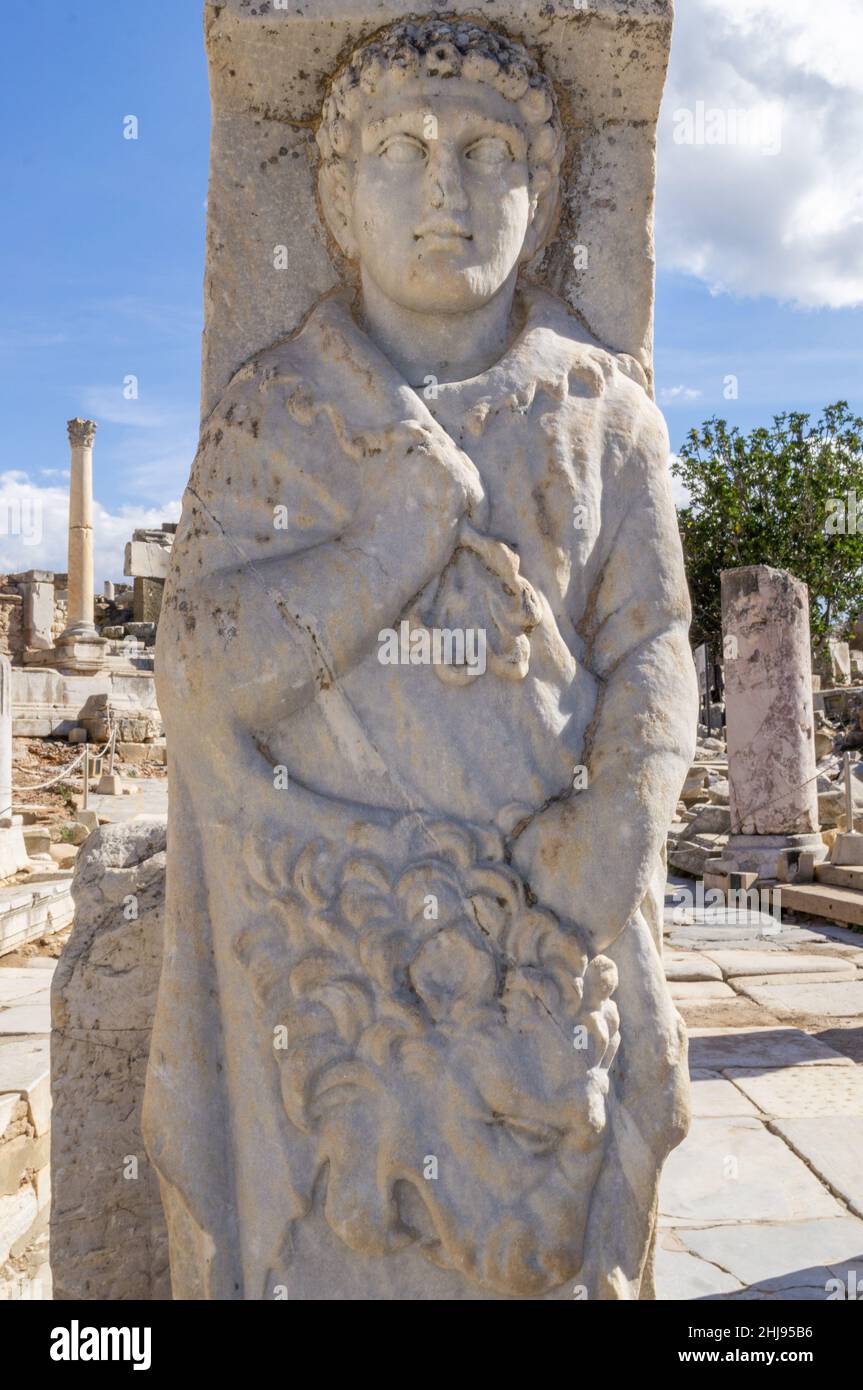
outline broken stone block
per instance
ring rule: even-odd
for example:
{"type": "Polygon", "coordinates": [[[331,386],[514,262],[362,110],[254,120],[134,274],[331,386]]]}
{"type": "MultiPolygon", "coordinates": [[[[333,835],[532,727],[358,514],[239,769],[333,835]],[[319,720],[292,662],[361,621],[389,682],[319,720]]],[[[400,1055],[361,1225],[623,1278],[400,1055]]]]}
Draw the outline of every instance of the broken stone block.
{"type": "Polygon", "coordinates": [[[699,835],[728,835],[731,822],[729,808],[719,805],[710,805],[700,809],[696,817],[691,823],[689,829],[689,837],[694,838],[699,835]]]}
{"type": "Polygon", "coordinates": [[[126,544],[124,559],[124,575],[135,578],[164,580],[169,572],[171,548],[168,537],[165,544],[160,541],[140,541],[134,540],[126,544]]]}
{"type": "Polygon", "coordinates": [[[170,1298],[166,1238],[157,1180],[145,1154],[140,1129],[140,1108],[161,959],[166,827],[163,819],[150,819],[104,827],[92,835],[81,851],[72,887],[75,904],[75,924],[53,979],[51,1048],[53,1109],[51,1246],[56,1298],[97,1300],[170,1298]]]}
{"type": "Polygon", "coordinates": [[[118,774],[113,774],[105,772],[101,777],[97,786],[97,794],[101,795],[118,796],[123,796],[125,788],[123,780],[118,774]]]}
{"type": "Polygon", "coordinates": [[[814,670],[821,676],[822,688],[848,684],[851,676],[850,648],[847,642],[831,637],[817,646],[814,652],[814,670]]]}
{"type": "Polygon", "coordinates": [[[157,623],[160,615],[164,591],[164,580],[158,579],[147,579],[138,577],[134,581],[133,610],[135,623],[157,623]]]}
{"type": "Polygon", "coordinates": [[[693,766],[687,776],[680,794],[680,798],[687,806],[704,799],[704,793],[708,783],[708,773],[704,767],[693,766]]]}

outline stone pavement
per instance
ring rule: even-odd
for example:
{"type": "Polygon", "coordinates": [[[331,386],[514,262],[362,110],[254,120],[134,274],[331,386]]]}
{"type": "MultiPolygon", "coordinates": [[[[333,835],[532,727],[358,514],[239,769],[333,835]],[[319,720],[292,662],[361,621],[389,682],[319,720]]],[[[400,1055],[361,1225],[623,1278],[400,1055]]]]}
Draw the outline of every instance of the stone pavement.
{"type": "MultiPolygon", "coordinates": [[[[780,924],[768,913],[750,915],[675,907],[669,899],[666,911],[666,972],[674,999],[689,1028],[693,1113],[691,1133],[668,1161],[662,1178],[656,1290],[660,1299],[819,1300],[857,1295],[863,1285],[863,935],[824,923],[780,924]]],[[[692,880],[678,880],[674,886],[693,890],[692,880]]]]}
{"type": "Polygon", "coordinates": [[[123,781],[127,786],[137,788],[134,793],[120,796],[89,793],[88,809],[96,812],[102,818],[114,823],[132,820],[142,816],[166,816],[168,808],[168,782],[166,778],[139,778],[123,777],[123,781]]]}

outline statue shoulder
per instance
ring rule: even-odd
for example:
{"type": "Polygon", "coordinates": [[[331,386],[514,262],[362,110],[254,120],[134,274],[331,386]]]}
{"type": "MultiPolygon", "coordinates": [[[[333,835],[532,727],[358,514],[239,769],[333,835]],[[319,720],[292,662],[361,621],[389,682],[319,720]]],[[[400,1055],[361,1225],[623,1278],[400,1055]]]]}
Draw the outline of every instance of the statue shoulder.
{"type": "Polygon", "coordinates": [[[592,333],[581,316],[559,297],[538,286],[528,285],[524,291],[530,324],[534,328],[557,339],[561,354],[569,359],[572,371],[577,374],[580,368],[588,386],[592,376],[594,387],[592,394],[599,395],[623,387],[623,395],[630,395],[622,383],[631,382],[640,392],[632,396],[633,404],[644,398],[652,405],[647,372],[634,356],[614,350],[603,343],[592,333]]]}

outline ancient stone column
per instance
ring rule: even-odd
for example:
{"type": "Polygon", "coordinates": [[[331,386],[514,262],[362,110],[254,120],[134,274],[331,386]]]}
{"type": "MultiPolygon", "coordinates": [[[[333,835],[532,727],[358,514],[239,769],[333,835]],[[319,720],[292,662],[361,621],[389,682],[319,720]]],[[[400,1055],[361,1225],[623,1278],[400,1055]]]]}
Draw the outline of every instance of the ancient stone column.
{"type": "Polygon", "coordinates": [[[94,622],[94,582],[92,514],[92,450],[97,426],[94,421],[74,418],[67,425],[71,450],[68,564],[68,621],[61,640],[87,640],[99,637],[94,622]]]}
{"type": "Polygon", "coordinates": [[[0,655],[0,826],[11,825],[12,781],[12,710],[11,687],[11,663],[7,657],[0,655]]]}
{"type": "Polygon", "coordinates": [[[28,866],[29,860],[23,838],[21,815],[12,817],[12,670],[8,657],[0,655],[0,877],[5,878],[28,866]]]}
{"type": "Polygon", "coordinates": [[[731,837],[719,863],[724,870],[757,872],[764,879],[777,877],[780,859],[797,856],[803,848],[826,853],[819,833],[810,647],[808,587],[786,572],[765,566],[750,566],[721,573],[724,664],[731,817],[731,837]]]}

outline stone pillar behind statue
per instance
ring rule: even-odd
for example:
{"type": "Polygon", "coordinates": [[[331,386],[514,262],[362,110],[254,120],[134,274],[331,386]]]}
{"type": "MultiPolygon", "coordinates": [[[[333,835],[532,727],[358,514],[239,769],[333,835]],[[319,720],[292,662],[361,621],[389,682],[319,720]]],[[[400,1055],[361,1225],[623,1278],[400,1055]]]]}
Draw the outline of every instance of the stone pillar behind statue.
{"type": "Polygon", "coordinates": [[[819,833],[810,650],[809,598],[807,586],[788,573],[765,566],[751,566],[722,572],[723,647],[730,791],[731,838],[715,868],[735,872],[757,872],[762,880],[778,877],[780,861],[812,849],[818,859],[827,854],[819,833]]]}

